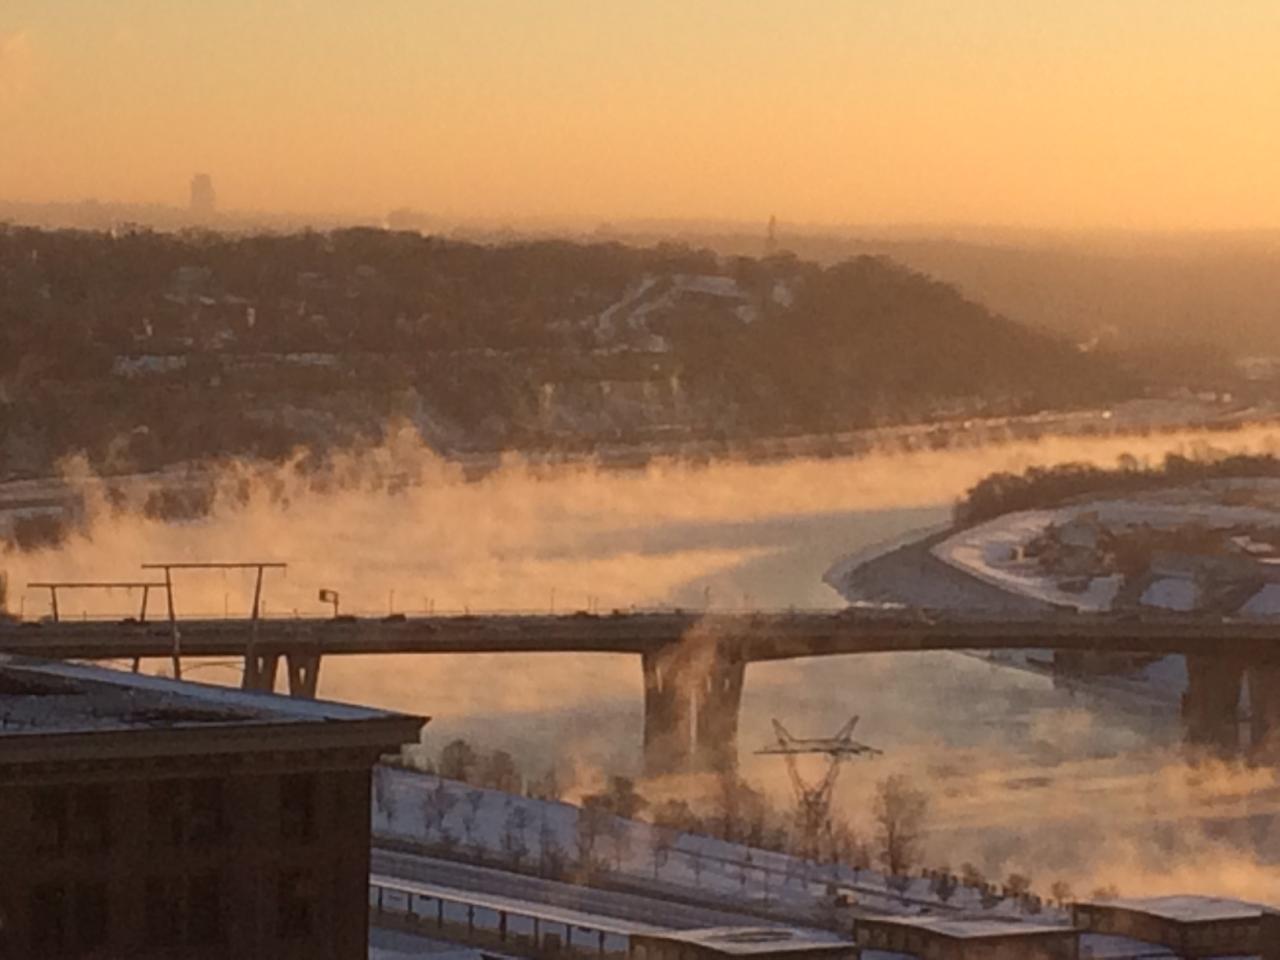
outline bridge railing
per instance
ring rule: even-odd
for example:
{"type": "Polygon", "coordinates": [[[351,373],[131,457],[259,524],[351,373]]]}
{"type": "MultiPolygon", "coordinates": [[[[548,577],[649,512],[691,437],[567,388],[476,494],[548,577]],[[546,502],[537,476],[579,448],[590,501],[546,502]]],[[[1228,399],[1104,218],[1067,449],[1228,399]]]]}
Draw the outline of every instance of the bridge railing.
{"type": "MultiPolygon", "coordinates": [[[[434,607],[382,610],[369,607],[343,611],[336,617],[327,606],[307,608],[262,609],[259,617],[265,621],[282,622],[293,620],[383,620],[448,618],[547,617],[569,618],[659,615],[760,615],[764,616],[809,615],[835,615],[850,608],[834,606],[825,607],[749,608],[728,606],[688,607],[673,605],[629,605],[625,607],[603,607],[595,609],[565,607],[556,609],[514,606],[504,607],[434,607]]],[[[116,624],[138,620],[136,612],[80,609],[67,609],[64,603],[56,622],[116,624]]],[[[246,621],[250,619],[245,613],[226,610],[195,609],[175,613],[177,622],[246,621]]],[[[15,616],[18,621],[29,623],[47,623],[55,621],[51,611],[43,610],[33,611],[25,604],[15,616]]],[[[168,623],[165,613],[148,615],[147,623],[168,623]]]]}

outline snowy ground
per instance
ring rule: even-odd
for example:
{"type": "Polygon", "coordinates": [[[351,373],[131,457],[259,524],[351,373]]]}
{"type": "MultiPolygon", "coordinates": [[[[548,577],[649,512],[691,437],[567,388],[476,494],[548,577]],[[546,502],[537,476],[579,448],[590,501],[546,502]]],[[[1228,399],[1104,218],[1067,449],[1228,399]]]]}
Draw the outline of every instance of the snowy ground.
{"type": "Polygon", "coordinates": [[[1094,578],[1085,592],[1069,592],[1058,587],[1054,578],[1043,573],[1035,560],[1020,558],[1019,549],[1042,533],[1053,523],[1060,523],[1079,512],[1073,509],[1027,511],[1005,515],[947,538],[933,547],[933,555],[949,565],[990,585],[1013,594],[1057,606],[1072,607],[1082,612],[1100,612],[1109,610],[1120,585],[1120,578],[1112,576],[1094,578]]]}
{"type": "MultiPolygon", "coordinates": [[[[952,567],[990,585],[1017,596],[1083,612],[1109,612],[1122,583],[1118,575],[1094,576],[1083,590],[1062,588],[1062,579],[1044,571],[1037,560],[1023,556],[1023,548],[1053,525],[1062,526],[1089,514],[1099,526],[1109,529],[1148,527],[1166,530],[1194,526],[1210,529],[1249,527],[1262,530],[1280,528],[1280,483],[1264,480],[1158,491],[1136,498],[1088,501],[1058,508],[1010,513],[954,534],[932,546],[933,555],[952,567]],[[1246,503],[1223,503],[1227,496],[1252,500],[1246,503]]],[[[1143,606],[1177,612],[1195,610],[1194,584],[1173,577],[1156,580],[1142,595],[1143,606]]],[[[1263,588],[1239,610],[1241,614],[1254,617],[1280,617],[1280,586],[1272,585],[1263,588]]]]}
{"type": "MultiPolygon", "coordinates": [[[[837,890],[852,905],[887,913],[984,909],[981,892],[961,885],[945,903],[932,892],[930,880],[916,876],[899,891],[891,889],[884,874],[840,865],[816,864],[793,856],[687,833],[672,836],[643,821],[607,817],[592,838],[580,829],[581,808],[566,803],[541,801],[472,786],[413,771],[383,766],[376,773],[373,827],[376,842],[408,842],[442,857],[450,856],[535,872],[549,859],[562,858],[570,870],[589,859],[603,875],[710,905],[726,905],[814,922],[830,915],[837,890]]],[[[988,900],[986,907],[992,916],[1021,917],[1021,905],[1013,900],[988,900]]],[[[1048,906],[1038,919],[1061,919],[1048,906]]]]}

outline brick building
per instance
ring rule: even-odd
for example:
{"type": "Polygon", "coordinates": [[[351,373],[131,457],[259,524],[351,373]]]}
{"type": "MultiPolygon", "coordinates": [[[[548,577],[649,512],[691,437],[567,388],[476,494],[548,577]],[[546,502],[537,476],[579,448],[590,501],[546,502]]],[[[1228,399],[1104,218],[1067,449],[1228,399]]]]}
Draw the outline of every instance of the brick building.
{"type": "Polygon", "coordinates": [[[0,958],[199,958],[353,960],[367,956],[371,768],[379,756],[417,738],[423,719],[366,709],[161,679],[78,665],[0,656],[0,852],[7,869],[0,872],[0,958]]]}
{"type": "Polygon", "coordinates": [[[1261,932],[1266,908],[1255,904],[1222,898],[1197,896],[1168,896],[1139,899],[1120,899],[1074,904],[1073,921],[1082,931],[1119,936],[1170,949],[1188,960],[1224,956],[1256,956],[1266,944],[1261,932]]]}
{"type": "Polygon", "coordinates": [[[877,960],[886,955],[936,960],[1078,960],[1078,934],[1073,928],[1001,919],[969,918],[958,916],[885,916],[857,918],[854,922],[854,940],[866,960],[877,960]]]}

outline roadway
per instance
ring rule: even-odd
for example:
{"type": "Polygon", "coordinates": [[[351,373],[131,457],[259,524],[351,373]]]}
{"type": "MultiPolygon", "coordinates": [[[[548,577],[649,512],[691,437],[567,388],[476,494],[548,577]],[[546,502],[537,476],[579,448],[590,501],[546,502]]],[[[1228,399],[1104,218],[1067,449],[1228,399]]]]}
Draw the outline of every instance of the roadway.
{"type": "Polygon", "coordinates": [[[722,926],[768,926],[774,924],[749,913],[737,913],[696,904],[696,893],[681,890],[687,897],[680,901],[551,880],[534,876],[412,854],[395,852],[375,847],[372,852],[371,867],[373,874],[405,881],[419,882],[454,891],[460,901],[475,895],[534,905],[533,909],[550,907],[633,924],[639,929],[694,929],[722,926]]]}
{"type": "MultiPolygon", "coordinates": [[[[1254,661],[1280,659],[1280,623],[1168,615],[1147,618],[1063,613],[1037,618],[935,618],[919,613],[866,612],[852,608],[836,612],[697,613],[685,612],[548,615],[502,614],[412,617],[262,619],[196,619],[177,622],[182,656],[242,656],[252,645],[260,654],[347,655],[506,653],[582,653],[653,654],[683,642],[716,642],[718,656],[744,663],[842,654],[1030,648],[1168,654],[1230,655],[1254,661]]],[[[171,629],[167,622],[91,621],[0,621],[0,652],[56,658],[103,659],[168,656],[174,651],[171,629]]]]}

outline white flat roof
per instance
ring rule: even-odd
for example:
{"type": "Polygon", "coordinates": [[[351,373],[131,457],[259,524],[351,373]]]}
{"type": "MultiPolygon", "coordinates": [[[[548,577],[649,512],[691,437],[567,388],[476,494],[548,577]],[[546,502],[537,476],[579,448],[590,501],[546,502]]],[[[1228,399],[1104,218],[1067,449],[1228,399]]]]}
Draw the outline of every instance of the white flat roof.
{"type": "Polygon", "coordinates": [[[1120,936],[1089,933],[1083,933],[1080,938],[1081,955],[1090,957],[1094,960],[1130,960],[1140,957],[1144,960],[1179,960],[1178,955],[1165,946],[1120,936]]]}
{"type": "Polygon", "coordinates": [[[1088,902],[1081,905],[1102,908],[1111,908],[1149,914],[1158,917],[1184,923],[1257,919],[1270,908],[1248,902],[1223,898],[1189,895],[1175,895],[1149,898],[1123,898],[1088,902]]]}
{"type": "Polygon", "coordinates": [[[666,932],[658,935],[663,939],[692,944],[728,954],[739,955],[770,954],[795,951],[854,949],[854,944],[835,935],[820,931],[781,927],[716,927],[666,932]]]}
{"type": "Polygon", "coordinates": [[[868,922],[911,927],[954,939],[968,939],[1044,935],[1049,934],[1074,935],[1074,928],[1062,925],[1034,924],[1015,920],[978,918],[929,916],[891,916],[864,917],[856,923],[868,922]]]}

